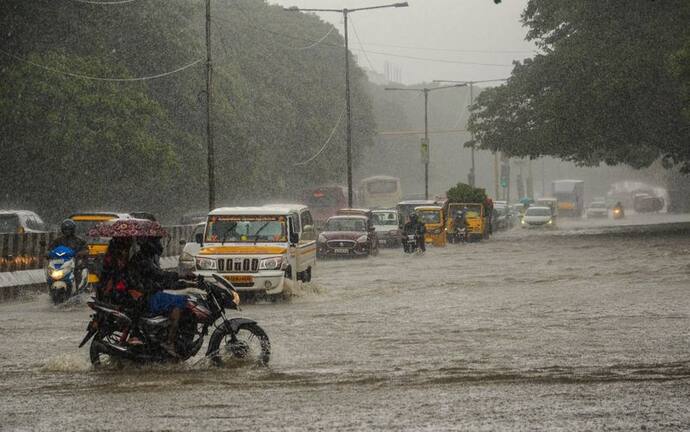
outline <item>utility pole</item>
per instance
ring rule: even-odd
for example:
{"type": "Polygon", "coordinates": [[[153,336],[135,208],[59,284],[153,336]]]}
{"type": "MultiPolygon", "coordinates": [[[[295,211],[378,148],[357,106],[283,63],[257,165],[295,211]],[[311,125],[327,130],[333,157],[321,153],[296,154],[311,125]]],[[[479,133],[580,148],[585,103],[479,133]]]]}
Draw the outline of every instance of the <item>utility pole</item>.
{"type": "Polygon", "coordinates": [[[215,168],[214,159],[214,150],[212,128],[212,64],[211,41],[211,5],[210,0],[206,0],[206,49],[207,53],[206,72],[206,88],[207,102],[206,106],[207,126],[207,155],[208,187],[209,211],[215,209],[215,177],[214,172],[215,168]]]}
{"type": "MultiPolygon", "coordinates": [[[[471,140],[473,141],[473,145],[471,147],[471,168],[470,172],[468,176],[469,185],[475,188],[475,152],[474,139],[474,135],[475,134],[471,133],[471,140]]],[[[471,82],[469,85],[470,93],[470,108],[473,104],[473,87],[474,83],[471,82]]]]}
{"type": "Polygon", "coordinates": [[[424,88],[424,142],[426,146],[426,157],[424,161],[425,171],[425,199],[428,200],[429,198],[429,171],[430,151],[428,129],[428,105],[429,89],[424,88]]]}
{"type": "Polygon", "coordinates": [[[348,18],[349,13],[365,10],[397,7],[408,7],[408,2],[397,3],[378,6],[349,9],[320,9],[291,7],[282,9],[285,11],[294,12],[335,12],[343,14],[344,22],[345,56],[346,118],[347,116],[346,135],[347,180],[348,186],[348,207],[353,207],[353,192],[352,169],[352,137],[351,114],[351,100],[350,81],[349,58],[348,18]]]}
{"type": "Polygon", "coordinates": [[[424,95],[424,140],[422,147],[423,160],[425,171],[424,178],[425,176],[425,199],[429,200],[429,171],[430,149],[428,126],[428,98],[430,91],[467,86],[467,84],[463,83],[461,84],[455,84],[447,86],[418,88],[384,88],[388,91],[409,91],[422,92],[424,95]]]}
{"type": "MultiPolygon", "coordinates": [[[[468,109],[473,105],[473,84],[493,82],[507,81],[507,78],[502,78],[500,79],[472,81],[444,80],[434,80],[433,83],[463,83],[469,85],[470,93],[470,103],[468,109]]],[[[473,144],[471,147],[471,167],[470,172],[468,175],[468,182],[470,186],[475,187],[476,177],[475,152],[475,147],[473,144]]],[[[498,185],[496,188],[496,197],[498,197],[498,185]]],[[[471,139],[474,143],[474,135],[472,132],[471,139]]],[[[498,167],[499,166],[495,165],[495,171],[497,174],[498,167]]],[[[496,179],[498,178],[496,173],[496,179]]],[[[469,115],[468,118],[469,121],[469,115]]]]}
{"type": "Polygon", "coordinates": [[[353,208],[353,190],[352,167],[352,142],[351,119],[351,100],[350,83],[349,60],[348,15],[348,9],[343,9],[344,25],[345,51],[345,64],[346,98],[346,148],[347,170],[348,198],[348,207],[353,208]]]}

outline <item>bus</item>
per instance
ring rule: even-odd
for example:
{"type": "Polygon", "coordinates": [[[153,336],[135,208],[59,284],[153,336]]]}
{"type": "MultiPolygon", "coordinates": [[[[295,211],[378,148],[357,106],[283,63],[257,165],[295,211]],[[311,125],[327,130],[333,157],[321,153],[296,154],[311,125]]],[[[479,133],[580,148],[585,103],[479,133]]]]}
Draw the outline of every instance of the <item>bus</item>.
{"type": "Polygon", "coordinates": [[[303,202],[310,208],[312,215],[317,227],[321,227],[327,219],[336,214],[337,210],[347,207],[346,187],[337,186],[325,186],[317,187],[305,190],[303,194],[303,202]]]}
{"type": "Polygon", "coordinates": [[[373,176],[361,180],[359,190],[359,206],[374,209],[380,208],[381,209],[394,208],[401,199],[402,194],[399,178],[387,176],[373,176]]]}
{"type": "Polygon", "coordinates": [[[557,200],[558,204],[557,208],[558,212],[561,216],[580,217],[584,214],[584,181],[580,180],[556,180],[552,182],[553,190],[553,195],[557,200]]]}

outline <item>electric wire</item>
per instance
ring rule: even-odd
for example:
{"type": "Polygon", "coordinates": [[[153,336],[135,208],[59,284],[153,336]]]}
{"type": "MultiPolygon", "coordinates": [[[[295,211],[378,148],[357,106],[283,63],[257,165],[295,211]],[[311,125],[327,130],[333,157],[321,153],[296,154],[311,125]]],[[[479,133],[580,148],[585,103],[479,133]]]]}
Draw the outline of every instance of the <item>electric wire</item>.
{"type": "Polygon", "coordinates": [[[132,3],[139,0],[114,0],[106,1],[86,0],[71,0],[80,3],[86,4],[103,5],[119,5],[123,4],[132,3]]]}
{"type": "Polygon", "coordinates": [[[319,156],[326,148],[332,139],[342,120],[346,111],[344,107],[335,125],[331,131],[327,139],[323,145],[318,152],[308,159],[300,162],[294,163],[294,166],[303,166],[308,164],[319,156]]]}
{"type": "Polygon", "coordinates": [[[352,26],[353,31],[359,44],[363,51],[364,55],[364,56],[372,71],[376,71],[376,70],[373,65],[366,52],[362,43],[360,38],[359,38],[357,30],[354,22],[355,21],[350,18],[350,22],[352,26]]]}
{"type": "MultiPolygon", "coordinates": [[[[368,54],[374,54],[391,57],[403,58],[420,61],[434,62],[451,64],[472,65],[494,67],[512,67],[512,64],[504,64],[460,61],[444,59],[422,57],[384,52],[380,51],[366,50],[362,48],[350,48],[350,50],[364,52],[368,54]]],[[[254,20],[245,13],[241,7],[235,6],[244,16],[247,20],[246,25],[262,31],[266,33],[285,38],[313,43],[317,41],[267,29],[258,25],[254,20]]],[[[342,48],[342,45],[323,42],[319,45],[322,47],[335,48],[342,48]]]]}
{"type": "Polygon", "coordinates": [[[305,50],[313,48],[317,46],[322,42],[335,30],[335,26],[331,26],[331,27],[327,33],[322,37],[318,40],[311,44],[303,47],[286,47],[287,49],[296,50],[305,50]]]}
{"type": "Polygon", "coordinates": [[[203,59],[198,59],[190,63],[171,71],[153,75],[140,77],[123,78],[100,77],[81,74],[57,69],[37,63],[32,61],[0,49],[0,53],[25,63],[44,70],[63,75],[88,80],[110,82],[129,82],[144,81],[162,78],[181,72],[203,61],[203,59]]]}

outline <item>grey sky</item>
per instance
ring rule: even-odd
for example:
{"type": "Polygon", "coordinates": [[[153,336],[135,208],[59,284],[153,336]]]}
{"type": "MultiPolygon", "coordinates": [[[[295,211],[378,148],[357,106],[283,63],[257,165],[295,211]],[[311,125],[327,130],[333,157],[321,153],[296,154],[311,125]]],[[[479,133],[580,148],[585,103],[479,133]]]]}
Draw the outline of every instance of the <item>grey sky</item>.
{"type": "MultiPolygon", "coordinates": [[[[383,72],[386,61],[401,69],[402,82],[409,83],[439,79],[479,80],[507,77],[512,69],[510,65],[513,60],[532,56],[534,46],[523,39],[526,32],[518,19],[528,0],[504,0],[502,4],[496,6],[492,0],[409,0],[410,8],[395,8],[358,12],[350,15],[350,47],[361,65],[370,69],[370,63],[377,72],[383,72]],[[478,63],[484,64],[458,64],[419,60],[394,56],[407,56],[455,62],[478,63]],[[358,35],[368,54],[363,54],[354,29],[358,35]]],[[[398,0],[268,0],[276,4],[309,8],[352,8],[392,3],[398,0]]],[[[322,18],[334,24],[342,34],[342,15],[335,13],[319,13],[322,18]]]]}

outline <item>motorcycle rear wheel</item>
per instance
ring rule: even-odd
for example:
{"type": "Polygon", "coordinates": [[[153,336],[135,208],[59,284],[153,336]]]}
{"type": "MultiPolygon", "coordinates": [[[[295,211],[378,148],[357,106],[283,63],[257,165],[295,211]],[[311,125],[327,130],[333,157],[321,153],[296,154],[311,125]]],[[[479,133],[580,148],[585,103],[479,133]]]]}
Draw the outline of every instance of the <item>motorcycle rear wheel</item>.
{"type": "Polygon", "coordinates": [[[211,359],[214,364],[218,366],[227,366],[239,363],[244,364],[252,363],[264,366],[268,364],[270,357],[270,342],[268,337],[262,328],[255,324],[244,323],[240,325],[237,333],[233,335],[232,331],[227,326],[217,329],[213,334],[209,343],[209,351],[212,352],[211,359]]]}

